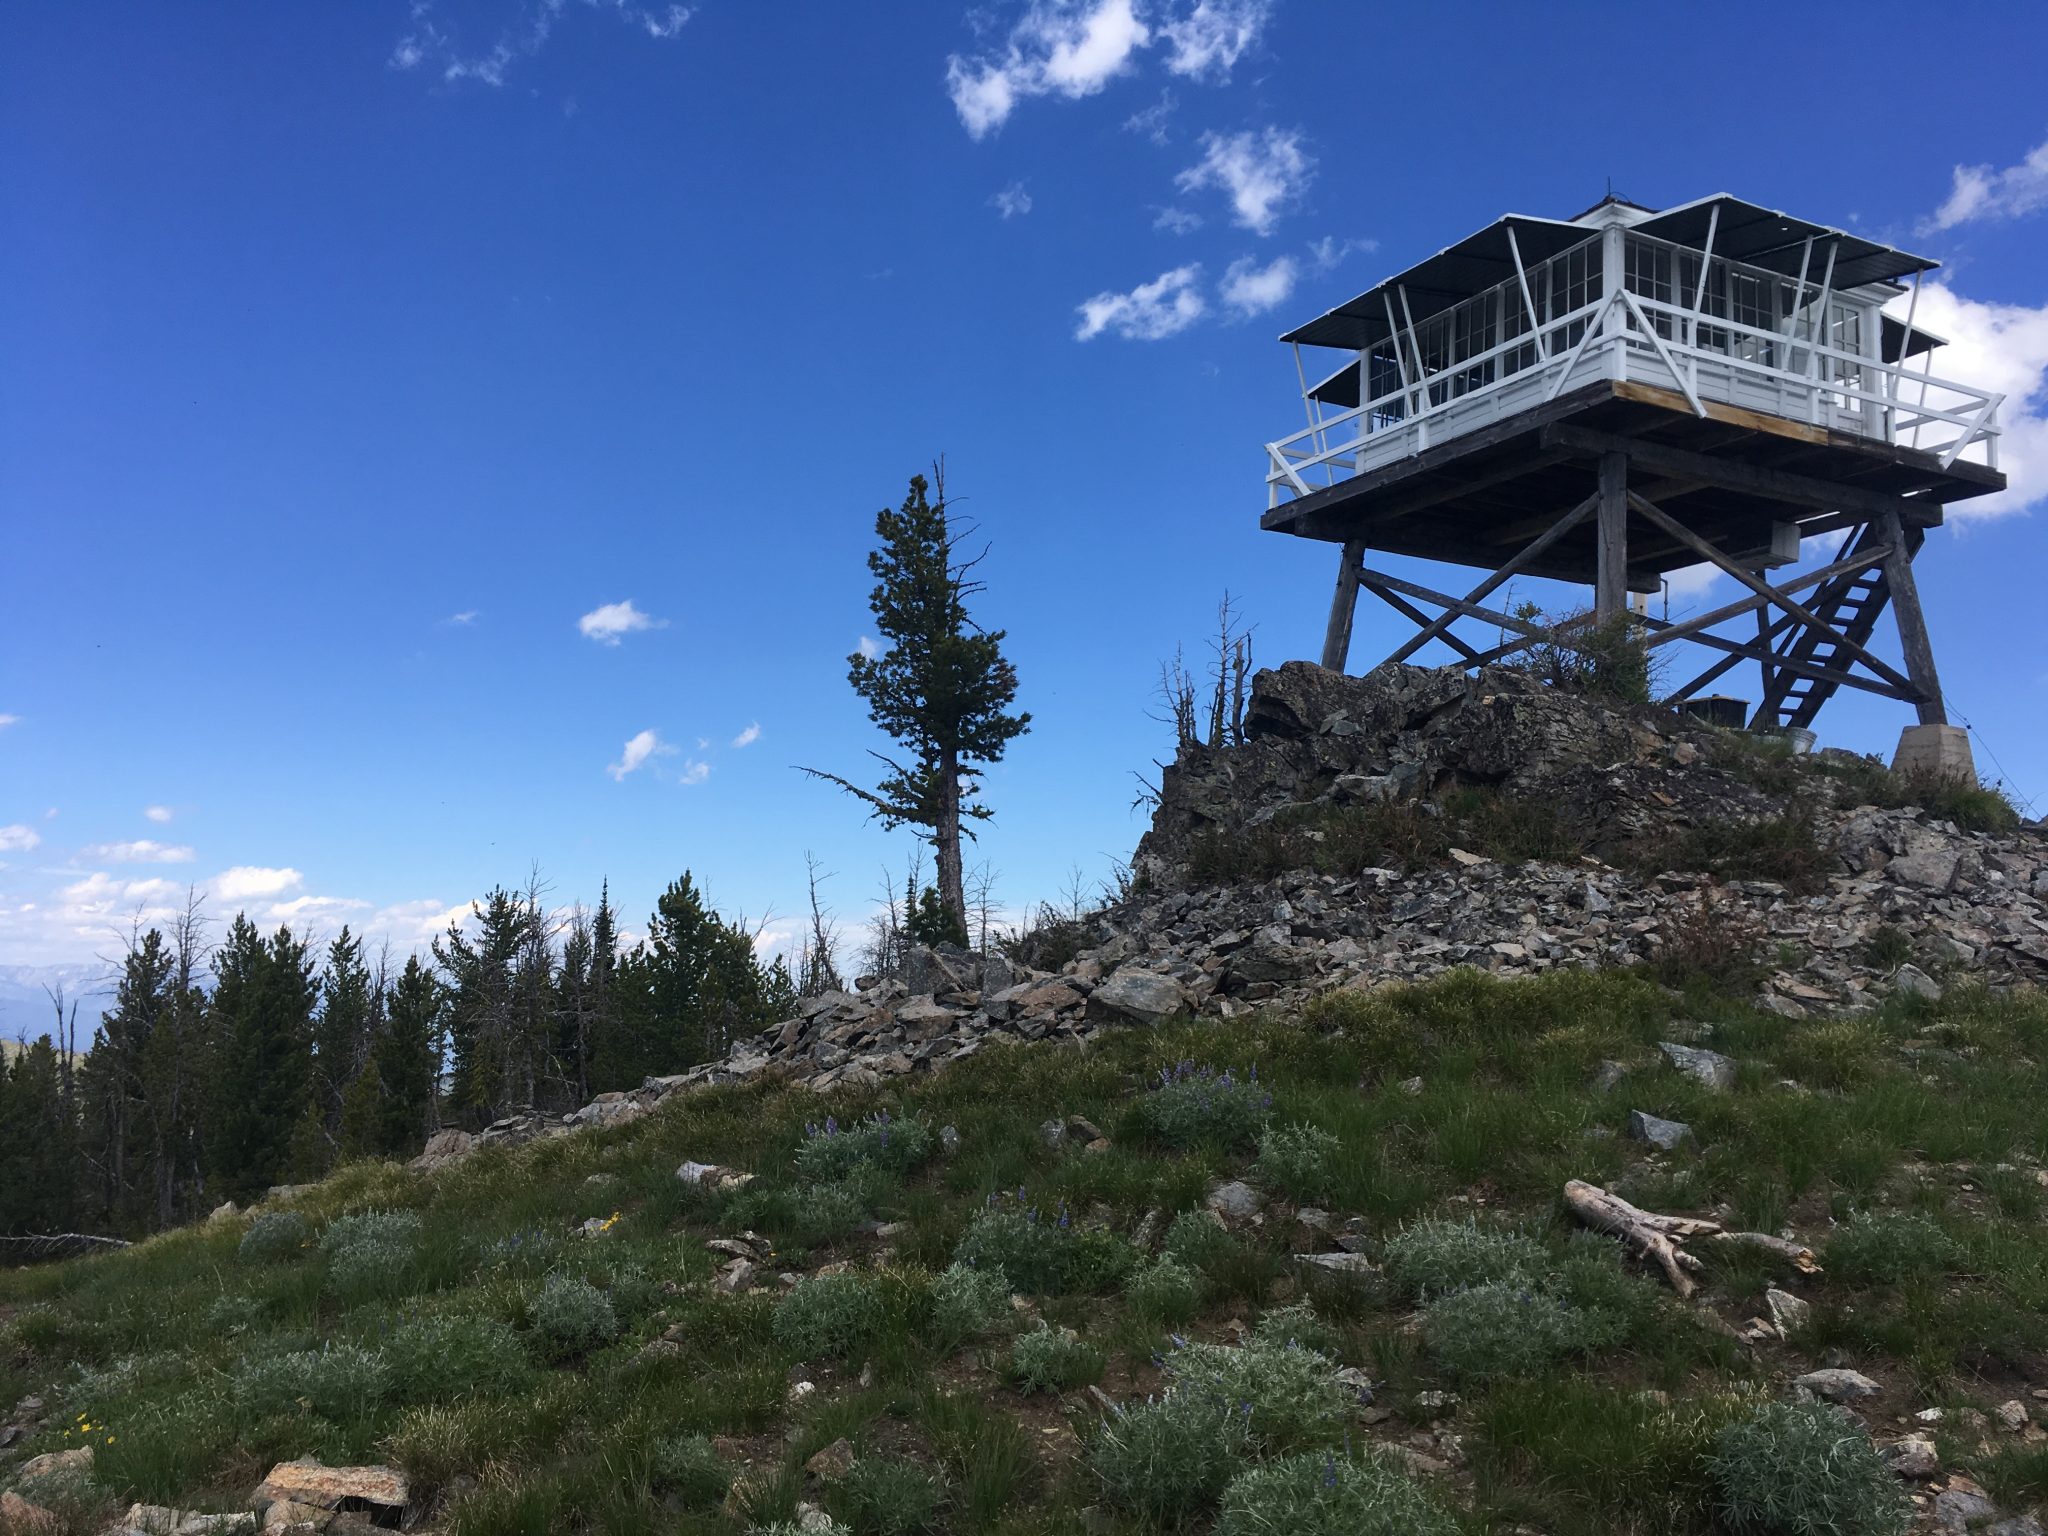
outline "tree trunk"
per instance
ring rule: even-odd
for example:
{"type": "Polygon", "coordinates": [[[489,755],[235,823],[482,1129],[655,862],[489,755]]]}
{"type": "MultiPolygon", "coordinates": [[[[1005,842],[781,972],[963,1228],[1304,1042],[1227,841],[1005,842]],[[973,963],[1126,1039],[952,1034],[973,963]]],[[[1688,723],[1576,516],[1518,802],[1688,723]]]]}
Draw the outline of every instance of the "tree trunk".
{"type": "Polygon", "coordinates": [[[938,892],[945,909],[952,915],[962,933],[967,932],[967,914],[964,887],[964,872],[961,839],[961,767],[957,753],[948,751],[941,757],[940,770],[939,802],[934,829],[938,892]]]}

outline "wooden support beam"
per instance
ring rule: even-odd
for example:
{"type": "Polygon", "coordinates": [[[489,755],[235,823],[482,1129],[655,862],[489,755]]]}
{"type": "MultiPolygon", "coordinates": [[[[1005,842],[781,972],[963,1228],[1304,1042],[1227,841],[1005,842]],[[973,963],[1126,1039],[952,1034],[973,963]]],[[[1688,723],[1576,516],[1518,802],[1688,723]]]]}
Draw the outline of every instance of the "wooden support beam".
{"type": "Polygon", "coordinates": [[[1909,676],[1920,696],[1916,701],[1921,725],[1946,725],[1948,721],[1930,641],[1911,568],[1911,561],[1902,525],[1895,513],[1884,520],[1888,549],[1884,567],[1896,623],[1909,676]]]}
{"type": "MultiPolygon", "coordinates": [[[[1362,576],[1360,585],[1419,626],[1426,627],[1430,622],[1429,616],[1390,588],[1383,585],[1376,579],[1362,576]]],[[[1482,656],[1453,631],[1447,629],[1439,636],[1463,657],[1468,665],[1482,664],[1482,656]]]]}
{"type": "Polygon", "coordinates": [[[1688,479],[1753,496],[1832,511],[1855,510],[1873,518],[1896,512],[1904,521],[1932,527],[1940,522],[1940,509],[1927,503],[1822,479],[1563,423],[1554,423],[1541,429],[1544,446],[1567,448],[1589,457],[1624,451],[1638,467],[1660,475],[1688,479]]]}
{"type": "MultiPolygon", "coordinates": [[[[1751,596],[1660,630],[1659,635],[1650,643],[1657,645],[1688,638],[1721,622],[1753,610],[1761,612],[1775,599],[1756,593],[1753,588],[1751,596]]],[[[1849,556],[1800,575],[1778,587],[1765,587],[1769,593],[1790,595],[1838,576],[1879,563],[1889,553],[1886,545],[1876,550],[1849,556]]]]}
{"type": "Polygon", "coordinates": [[[1446,605],[1446,612],[1391,655],[1383,666],[1403,661],[1446,629],[1461,612],[1479,612],[1473,605],[1509,580],[1523,568],[1538,558],[1591,512],[1599,499],[1596,495],[1581,502],[1508,562],[1480,583],[1461,603],[1423,590],[1418,592],[1392,578],[1379,576],[1387,585],[1429,601],[1443,601],[1446,605]]]}
{"type": "MultiPolygon", "coordinates": [[[[1836,647],[1912,698],[1916,684],[1778,588],[1774,589],[1649,502],[1631,493],[1630,504],[1646,519],[1762,597],[1774,603],[1806,625],[1824,634],[1836,647]]],[[[1926,657],[1930,669],[1932,664],[1931,653],[1926,657]]]]}
{"type": "MultiPolygon", "coordinates": [[[[1704,633],[1685,637],[1693,643],[1733,656],[1737,660],[1761,661],[1767,655],[1776,670],[1817,681],[1846,686],[1904,702],[1913,702],[1913,690],[1899,688],[1885,682],[1819,663],[1775,655],[1753,642],[1738,641],[1722,636],[1704,633]]],[[[1642,620],[1653,632],[1650,643],[1654,645],[1662,640],[1661,621],[1647,618],[1642,620]]]]}
{"type": "Polygon", "coordinates": [[[1437,638],[1456,618],[1465,617],[1479,619],[1535,640],[1549,639],[1552,633],[1549,629],[1474,602],[1470,598],[1460,599],[1371,568],[1365,568],[1361,575],[1364,582],[1381,585],[1408,596],[1443,607],[1447,612],[1427,627],[1431,632],[1426,638],[1437,638]]]}
{"type": "Polygon", "coordinates": [[[1343,545],[1332,604],[1327,624],[1321,664],[1326,669],[1342,672],[1346,666],[1356,606],[1364,542],[1354,538],[1343,545]]]}
{"type": "Polygon", "coordinates": [[[1596,578],[1595,583],[1595,621],[1603,624],[1626,611],[1628,580],[1627,571],[1628,457],[1624,452],[1612,451],[1602,455],[1599,466],[1596,578]]]}

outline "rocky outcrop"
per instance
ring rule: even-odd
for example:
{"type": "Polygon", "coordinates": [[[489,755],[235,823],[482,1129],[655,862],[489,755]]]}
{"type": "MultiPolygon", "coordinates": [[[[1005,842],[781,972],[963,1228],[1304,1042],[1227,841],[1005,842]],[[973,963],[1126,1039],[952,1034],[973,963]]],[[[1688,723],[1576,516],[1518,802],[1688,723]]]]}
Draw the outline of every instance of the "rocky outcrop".
{"type": "MultiPolygon", "coordinates": [[[[1869,1008],[1896,989],[1938,997],[1944,975],[1999,985],[2048,981],[2048,842],[2036,827],[2005,836],[1966,832],[1921,810],[1837,804],[1825,795],[1812,806],[1821,867],[1799,893],[1769,880],[1718,881],[1683,869],[1644,875],[1598,855],[1688,825],[1783,814],[1784,801],[1716,763],[1717,733],[1649,709],[1613,709],[1544,688],[1520,673],[1394,668],[1358,679],[1293,662],[1256,678],[1244,746],[1190,749],[1167,773],[1154,825],[1140,846],[1138,894],[1076,925],[1071,958],[1052,971],[950,948],[913,950],[900,974],[802,1000],[794,1014],[716,1061],[598,1098],[569,1117],[516,1116],[476,1134],[442,1132],[419,1162],[428,1168],[479,1145],[508,1144],[636,1119],[679,1089],[777,1074],[828,1090],[930,1071],[1001,1041],[1088,1040],[1104,1029],[1150,1026],[1182,1014],[1230,1017],[1261,1007],[1294,1007],[1327,992],[1425,980],[1461,966],[1509,977],[1653,961],[1696,930],[1709,903],[1715,921],[1737,926],[1768,965],[1756,1003],[1786,1017],[1869,1008]],[[1267,880],[1206,887],[1190,881],[1188,853],[1198,837],[1243,833],[1291,806],[1431,794],[1478,784],[1561,808],[1591,852],[1566,862],[1502,863],[1456,847],[1441,867],[1357,869],[1340,876],[1299,870],[1267,880]],[[1914,963],[1894,953],[1903,935],[1914,963]]],[[[1678,1067],[1722,1087],[1730,1066],[1675,1042],[1664,1047],[1678,1067]]]]}

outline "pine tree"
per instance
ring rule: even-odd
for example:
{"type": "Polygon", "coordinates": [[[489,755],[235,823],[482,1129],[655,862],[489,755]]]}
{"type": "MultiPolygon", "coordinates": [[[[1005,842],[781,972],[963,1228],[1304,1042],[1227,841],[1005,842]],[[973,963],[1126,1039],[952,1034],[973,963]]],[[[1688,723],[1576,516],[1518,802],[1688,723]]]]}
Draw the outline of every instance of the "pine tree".
{"type": "Polygon", "coordinates": [[[877,582],[869,600],[884,647],[878,656],[858,652],[848,658],[850,683],[869,706],[870,718],[905,750],[908,762],[875,753],[890,771],[873,791],[835,775],[806,769],[864,800],[886,827],[908,825],[923,828],[935,851],[938,897],[963,934],[967,927],[962,839],[965,821],[985,820],[993,813],[973,799],[980,769],[1001,760],[1009,742],[1029,729],[1030,715],[1009,713],[1018,686],[1015,668],[1002,654],[1003,631],[983,632],[972,623],[966,601],[985,589],[969,575],[982,556],[962,559],[948,516],[941,469],[935,501],[923,476],[913,477],[901,508],[879,512],[875,529],[881,545],[867,559],[877,582]]]}
{"type": "Polygon", "coordinates": [[[316,1174],[332,1163],[332,1150],[339,1141],[343,1103],[368,1054],[372,1004],[371,974],[364,960],[360,941],[345,924],[329,947],[321,984],[322,1005],[313,1033],[313,1079],[311,1144],[301,1155],[313,1165],[307,1172],[316,1174]]]}
{"type": "Polygon", "coordinates": [[[219,1098],[211,1142],[211,1165],[224,1191],[238,1199],[285,1181],[312,1097],[310,1038],[318,986],[307,944],[282,927],[266,941],[246,916],[239,913],[215,959],[216,985],[210,1006],[217,1042],[219,1098]]]}
{"type": "Polygon", "coordinates": [[[736,1038],[764,1026],[774,1005],[767,976],[755,958],[751,936],[709,908],[686,870],[659,898],[636,972],[642,985],[654,1031],[655,1072],[674,1072],[702,1061],[722,1057],[736,1038]]]}
{"type": "Polygon", "coordinates": [[[531,1101],[534,1041],[527,1037],[530,956],[542,920],[536,899],[498,887],[470,908],[478,933],[473,941],[457,922],[432,946],[449,988],[449,1027],[452,1045],[451,1109],[474,1126],[484,1125],[531,1101]]]}
{"type": "Polygon", "coordinates": [[[78,1070],[78,1090],[84,1127],[85,1154],[91,1180],[97,1219],[122,1231],[145,1229],[155,1210],[156,1174],[150,1163],[150,1124],[144,1093],[144,1065],[149,1044],[169,1009],[175,989],[176,960],[160,931],[153,929],[131,940],[124,956],[113,1007],[104,1014],[92,1044],[78,1070]]]}
{"type": "Polygon", "coordinates": [[[445,994],[438,980],[416,955],[409,957],[389,1000],[385,1028],[380,1032],[366,1076],[373,1076],[379,1085],[377,1150],[388,1156],[407,1156],[419,1148],[432,1128],[445,994]]]}
{"type": "Polygon", "coordinates": [[[66,1105],[59,1057],[50,1037],[45,1034],[21,1052],[10,1069],[0,1064],[0,1233],[13,1235],[61,1232],[76,1228],[79,1200],[77,1127],[66,1105]]]}

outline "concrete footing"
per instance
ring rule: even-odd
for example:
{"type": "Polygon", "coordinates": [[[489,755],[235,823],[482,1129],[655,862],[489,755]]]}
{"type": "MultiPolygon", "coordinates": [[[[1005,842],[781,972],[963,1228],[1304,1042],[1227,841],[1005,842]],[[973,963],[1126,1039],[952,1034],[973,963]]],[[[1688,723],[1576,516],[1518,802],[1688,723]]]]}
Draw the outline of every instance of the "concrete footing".
{"type": "Polygon", "coordinates": [[[1973,756],[1967,731],[1953,725],[1914,725],[1903,730],[1892,764],[1893,772],[1957,779],[1977,783],[1973,756]]]}

